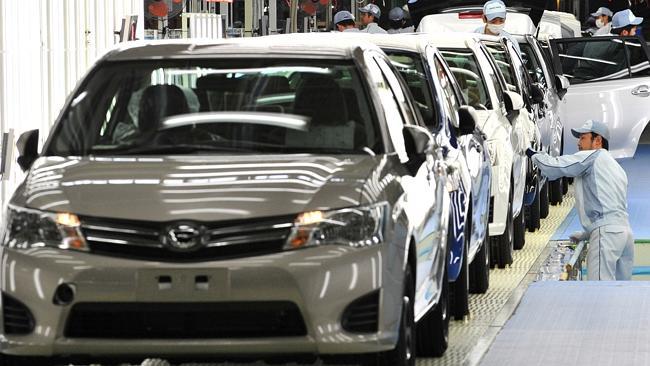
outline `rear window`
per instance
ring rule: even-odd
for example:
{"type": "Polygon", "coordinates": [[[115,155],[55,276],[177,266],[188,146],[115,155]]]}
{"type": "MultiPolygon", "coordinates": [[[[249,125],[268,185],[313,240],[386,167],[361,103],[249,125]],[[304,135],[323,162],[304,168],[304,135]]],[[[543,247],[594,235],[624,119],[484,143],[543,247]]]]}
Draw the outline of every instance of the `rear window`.
{"type": "Polygon", "coordinates": [[[382,149],[379,131],[364,88],[364,84],[352,62],[328,61],[261,59],[231,59],[227,60],[186,60],[106,63],[92,73],[63,114],[49,142],[46,154],[68,156],[123,154],[165,151],[164,147],[185,146],[188,152],[197,153],[210,151],[265,153],[367,153],[368,149],[378,154],[382,149]],[[277,116],[300,117],[306,121],[306,128],[293,128],[291,124],[268,123],[277,116]],[[262,120],[241,119],[231,112],[244,112],[262,120]],[[176,124],[166,123],[173,118],[176,124]]]}

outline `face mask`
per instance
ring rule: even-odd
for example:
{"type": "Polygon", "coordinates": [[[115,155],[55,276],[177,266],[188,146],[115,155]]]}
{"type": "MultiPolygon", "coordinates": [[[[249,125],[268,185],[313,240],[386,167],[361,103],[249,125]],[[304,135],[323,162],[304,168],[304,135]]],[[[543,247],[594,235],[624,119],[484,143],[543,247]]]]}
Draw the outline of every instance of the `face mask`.
{"type": "Polygon", "coordinates": [[[504,24],[498,24],[500,25],[494,24],[487,24],[487,28],[490,33],[495,34],[500,34],[504,27],[504,24]]]}
{"type": "Polygon", "coordinates": [[[604,26],[604,22],[599,18],[600,19],[596,19],[595,24],[597,28],[602,28],[604,26]]]}

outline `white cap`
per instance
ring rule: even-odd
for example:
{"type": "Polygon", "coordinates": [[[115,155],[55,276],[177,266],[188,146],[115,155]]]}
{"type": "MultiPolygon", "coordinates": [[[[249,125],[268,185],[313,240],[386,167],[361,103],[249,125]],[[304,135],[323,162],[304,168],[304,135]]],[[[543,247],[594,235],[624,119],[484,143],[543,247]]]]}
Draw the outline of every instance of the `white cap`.
{"type": "Polygon", "coordinates": [[[336,13],[333,20],[334,24],[337,24],[343,21],[348,20],[354,21],[354,16],[348,11],[343,10],[336,13]]]}
{"type": "Polygon", "coordinates": [[[489,22],[495,18],[501,18],[506,19],[506,7],[502,0],[490,0],[484,4],[483,13],[489,22]]]}
{"type": "Polygon", "coordinates": [[[600,16],[605,15],[609,17],[612,17],[613,15],[612,11],[609,8],[605,7],[600,7],[595,13],[591,13],[591,16],[597,17],[600,16]]]}
{"type": "Polygon", "coordinates": [[[579,138],[581,134],[588,133],[595,133],[603,137],[604,139],[609,140],[610,135],[608,126],[602,122],[593,120],[587,120],[581,127],[572,129],[571,131],[573,136],[579,138]]]}
{"type": "Polygon", "coordinates": [[[365,6],[361,8],[358,9],[359,12],[364,13],[369,13],[375,17],[375,18],[379,19],[381,15],[381,11],[379,7],[374,4],[370,3],[365,6]]]}
{"type": "Polygon", "coordinates": [[[626,10],[620,11],[614,14],[612,18],[612,29],[621,28],[631,25],[640,25],[643,21],[643,17],[637,17],[633,14],[631,10],[627,9],[626,10]]]}

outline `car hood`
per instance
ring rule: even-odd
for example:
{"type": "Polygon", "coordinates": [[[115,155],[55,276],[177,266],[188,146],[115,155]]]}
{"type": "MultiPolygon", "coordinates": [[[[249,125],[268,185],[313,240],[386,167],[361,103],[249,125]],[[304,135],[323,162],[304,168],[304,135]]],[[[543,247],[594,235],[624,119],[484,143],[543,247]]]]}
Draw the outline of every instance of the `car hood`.
{"type": "MultiPolygon", "coordinates": [[[[437,1],[423,0],[409,1],[409,10],[415,25],[417,27],[421,19],[426,15],[439,13],[446,9],[465,6],[484,6],[485,0],[478,1],[476,0],[443,0],[437,1]]],[[[555,9],[555,2],[551,0],[512,0],[507,3],[508,7],[519,8],[530,8],[529,14],[534,23],[538,23],[545,9],[555,9]]]]}
{"type": "Polygon", "coordinates": [[[380,157],[360,156],[277,155],[273,156],[165,157],[79,158],[43,157],[36,162],[12,200],[17,205],[46,211],[71,212],[81,216],[106,217],[163,222],[177,220],[215,221],[296,214],[305,211],[346,207],[358,205],[364,181],[375,168],[380,157]]]}

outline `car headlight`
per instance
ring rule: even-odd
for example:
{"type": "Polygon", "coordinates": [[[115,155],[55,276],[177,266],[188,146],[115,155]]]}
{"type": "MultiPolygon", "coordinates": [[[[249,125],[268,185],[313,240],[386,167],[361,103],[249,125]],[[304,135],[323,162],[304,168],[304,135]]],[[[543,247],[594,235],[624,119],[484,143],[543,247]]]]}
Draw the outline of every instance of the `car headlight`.
{"type": "Polygon", "coordinates": [[[26,249],[38,247],[51,247],[84,251],[88,250],[85,240],[80,230],[80,223],[79,219],[76,215],[69,213],[58,213],[46,212],[9,205],[7,210],[2,245],[7,247],[21,249],[26,249]]]}
{"type": "Polygon", "coordinates": [[[294,225],[285,245],[285,249],[295,249],[323,245],[343,245],[353,247],[364,247],[378,244],[383,241],[383,233],[387,204],[383,203],[366,206],[349,208],[327,211],[312,211],[299,214],[294,222],[294,225]]]}
{"type": "Polygon", "coordinates": [[[493,166],[497,165],[498,161],[498,142],[496,141],[487,141],[488,150],[491,164],[493,166]]]}

